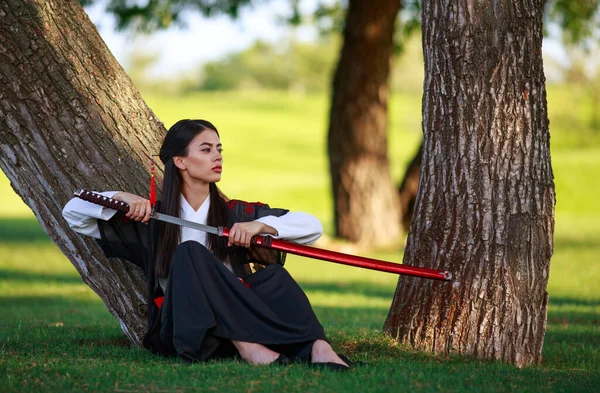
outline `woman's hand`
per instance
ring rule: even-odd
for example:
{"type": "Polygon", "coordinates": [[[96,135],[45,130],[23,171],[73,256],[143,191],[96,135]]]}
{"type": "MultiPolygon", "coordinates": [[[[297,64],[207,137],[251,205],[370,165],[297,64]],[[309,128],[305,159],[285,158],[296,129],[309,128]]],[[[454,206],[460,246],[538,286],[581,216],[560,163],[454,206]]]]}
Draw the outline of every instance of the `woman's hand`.
{"type": "Polygon", "coordinates": [[[148,223],[152,212],[152,208],[150,204],[150,201],[137,195],[124,192],[119,192],[112,197],[113,199],[127,203],[129,206],[129,211],[125,216],[137,222],[148,223]]]}
{"type": "Polygon", "coordinates": [[[269,234],[276,235],[277,231],[272,227],[261,222],[257,221],[253,221],[247,222],[236,223],[230,228],[228,240],[228,246],[234,245],[249,248],[251,245],[251,240],[253,236],[260,234],[269,234]]]}

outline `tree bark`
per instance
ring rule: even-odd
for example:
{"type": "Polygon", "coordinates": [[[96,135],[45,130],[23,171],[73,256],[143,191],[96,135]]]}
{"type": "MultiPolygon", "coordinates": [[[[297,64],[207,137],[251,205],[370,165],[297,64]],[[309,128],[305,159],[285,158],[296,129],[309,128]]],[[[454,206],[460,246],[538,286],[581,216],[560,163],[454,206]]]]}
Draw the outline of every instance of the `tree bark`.
{"type": "Polygon", "coordinates": [[[505,361],[521,366],[540,362],[545,331],[548,294],[546,290],[553,245],[555,192],[550,157],[546,93],[541,51],[543,1],[497,0],[491,2],[431,0],[423,3],[423,46],[426,71],[423,101],[424,146],[422,171],[415,211],[404,259],[407,264],[452,271],[455,277],[452,284],[406,278],[400,279],[384,330],[401,342],[438,353],[452,352],[505,361]]]}
{"type": "Polygon", "coordinates": [[[328,137],[328,148],[334,206],[335,231],[338,236],[363,245],[390,245],[400,242],[399,198],[396,188],[392,183],[388,159],[387,126],[388,78],[390,70],[390,60],[393,49],[393,37],[395,20],[401,4],[401,0],[375,0],[370,2],[351,0],[348,7],[344,32],[344,41],[334,78],[328,137]]]}
{"type": "Polygon", "coordinates": [[[422,162],[423,146],[421,142],[417,152],[407,167],[402,181],[398,189],[400,200],[400,208],[402,227],[405,232],[409,233],[410,225],[414,211],[415,204],[418,192],[418,188],[420,176],[420,167],[422,162]]]}
{"type": "Polygon", "coordinates": [[[84,280],[102,299],[112,314],[118,319],[125,334],[135,343],[139,343],[146,329],[146,307],[145,280],[140,269],[118,261],[107,261],[93,239],[82,237],[73,232],[62,217],[61,210],[76,189],[84,187],[96,190],[125,190],[147,196],[149,178],[147,170],[151,155],[158,152],[164,128],[144,102],[128,77],[110,53],[77,0],[4,0],[0,5],[0,166],[15,190],[32,210],[46,232],[73,264],[84,280]]]}

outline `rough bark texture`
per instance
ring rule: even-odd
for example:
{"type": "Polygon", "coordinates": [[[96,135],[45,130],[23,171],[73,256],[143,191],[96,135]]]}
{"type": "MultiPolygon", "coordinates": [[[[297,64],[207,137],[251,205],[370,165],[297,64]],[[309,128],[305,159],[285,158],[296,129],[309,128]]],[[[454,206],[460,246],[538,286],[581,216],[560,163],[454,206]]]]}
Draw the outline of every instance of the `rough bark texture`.
{"type": "Polygon", "coordinates": [[[120,189],[147,195],[149,157],[158,150],[164,127],[147,107],[125,73],[108,50],[77,0],[3,0],[0,5],[0,166],[15,190],[32,210],[46,232],[73,264],[84,280],[102,299],[112,314],[117,317],[125,334],[134,342],[139,343],[145,330],[145,285],[142,270],[117,261],[107,261],[94,240],[80,236],[73,232],[62,217],[61,210],[76,189],[83,187],[98,190],[120,189]]]}
{"type": "Polygon", "coordinates": [[[545,81],[542,62],[542,1],[496,0],[491,2],[431,0],[423,3],[423,45],[426,71],[423,102],[424,149],[421,177],[416,207],[404,259],[407,264],[453,271],[455,280],[452,284],[407,278],[401,278],[384,330],[401,342],[436,352],[469,354],[486,359],[499,359],[521,366],[540,362],[545,331],[548,294],[546,290],[553,243],[555,194],[550,157],[545,81]]]}
{"type": "Polygon", "coordinates": [[[420,169],[422,161],[423,149],[423,145],[421,144],[417,152],[407,167],[405,174],[398,190],[400,199],[400,206],[402,227],[407,234],[409,231],[410,225],[414,211],[415,204],[417,196],[420,176],[420,169]]]}
{"type": "Polygon", "coordinates": [[[347,13],[343,46],[333,81],[333,92],[328,139],[328,145],[333,192],[336,235],[363,245],[384,245],[397,243],[400,239],[400,217],[398,192],[392,182],[389,168],[387,138],[387,120],[388,80],[393,43],[394,23],[401,4],[400,0],[375,0],[370,2],[350,0],[347,13]]]}

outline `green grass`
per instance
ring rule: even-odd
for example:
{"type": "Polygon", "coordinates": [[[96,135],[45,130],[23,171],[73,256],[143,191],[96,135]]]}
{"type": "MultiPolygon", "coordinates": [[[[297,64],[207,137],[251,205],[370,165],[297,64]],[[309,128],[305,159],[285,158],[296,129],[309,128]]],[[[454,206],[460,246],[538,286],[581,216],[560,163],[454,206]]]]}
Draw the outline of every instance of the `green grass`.
{"type": "MultiPolygon", "coordinates": [[[[286,266],[306,292],[335,347],[355,358],[369,362],[367,366],[341,376],[296,365],[287,368],[255,367],[232,361],[187,366],[176,360],[157,358],[141,349],[130,346],[107,309],[48,238],[28,209],[12,191],[5,177],[0,176],[0,303],[0,391],[105,391],[126,392],[149,391],[315,392],[482,391],[502,392],[509,391],[594,392],[600,384],[600,264],[600,218],[598,174],[600,170],[600,143],[577,144],[566,123],[551,116],[554,169],[557,193],[555,247],[548,288],[550,299],[542,365],[520,369],[497,362],[483,362],[467,357],[427,355],[396,344],[380,333],[398,280],[396,276],[289,256],[286,266]]],[[[147,101],[168,127],[180,117],[206,117],[220,128],[226,159],[223,191],[232,196],[312,212],[324,221],[327,233],[331,233],[331,207],[325,150],[327,108],[326,97],[319,95],[294,97],[279,93],[212,93],[165,100],[149,95],[147,101]],[[269,170],[259,182],[248,181],[248,174],[269,170]]],[[[392,99],[390,142],[394,178],[399,180],[404,166],[418,145],[420,134],[420,96],[396,95],[392,99]]],[[[401,261],[401,251],[370,254],[383,259],[401,261]]],[[[560,88],[556,96],[568,96],[573,92],[560,88]]],[[[553,105],[553,90],[549,87],[549,102],[553,105]]]]}

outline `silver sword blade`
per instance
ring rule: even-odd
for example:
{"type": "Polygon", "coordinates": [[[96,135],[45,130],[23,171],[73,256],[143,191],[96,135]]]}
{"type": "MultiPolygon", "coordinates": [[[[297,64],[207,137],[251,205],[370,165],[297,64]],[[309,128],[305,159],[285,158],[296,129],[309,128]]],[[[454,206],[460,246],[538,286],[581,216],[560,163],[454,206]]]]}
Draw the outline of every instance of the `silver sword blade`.
{"type": "Polygon", "coordinates": [[[157,220],[161,221],[191,228],[205,232],[213,234],[220,235],[219,228],[198,223],[186,220],[176,217],[163,214],[157,212],[153,212],[151,217],[157,220]]]}

